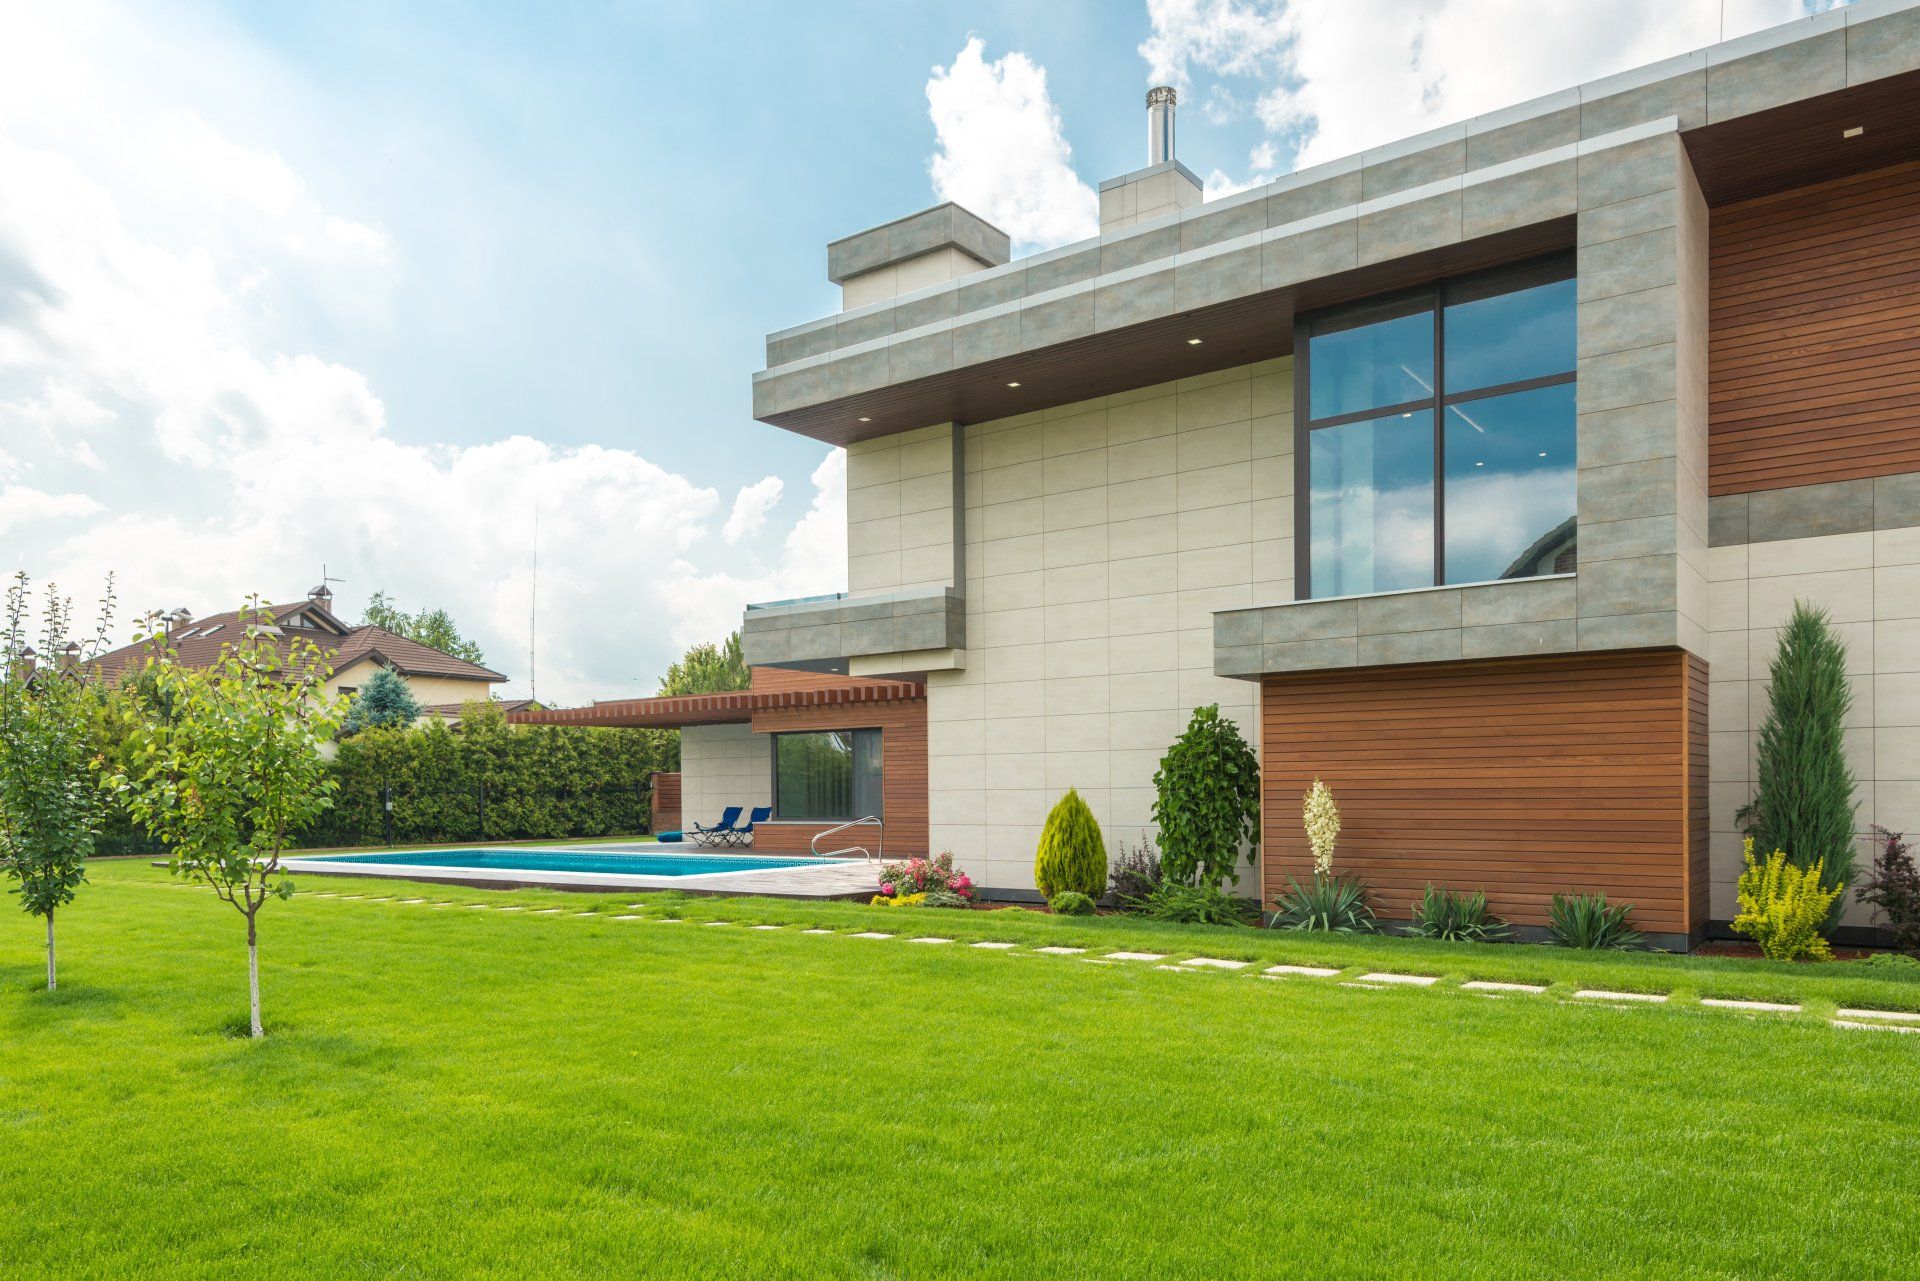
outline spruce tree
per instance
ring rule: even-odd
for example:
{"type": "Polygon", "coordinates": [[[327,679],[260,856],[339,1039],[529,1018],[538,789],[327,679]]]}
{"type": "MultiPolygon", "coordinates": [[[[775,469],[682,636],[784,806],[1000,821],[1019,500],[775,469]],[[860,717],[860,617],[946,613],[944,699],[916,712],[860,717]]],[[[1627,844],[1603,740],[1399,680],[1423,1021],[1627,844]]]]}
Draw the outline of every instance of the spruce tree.
{"type": "Polygon", "coordinates": [[[371,728],[385,726],[409,727],[422,714],[421,707],[404,679],[388,669],[380,668],[375,671],[367,682],[354,695],[346,717],[342,733],[349,735],[371,728]]]}
{"type": "Polygon", "coordinates": [[[1833,631],[1826,612],[1799,601],[1781,632],[1769,673],[1769,707],[1761,728],[1754,800],[1736,816],[1763,855],[1778,849],[1803,870],[1824,860],[1823,886],[1843,886],[1853,879],[1855,822],[1854,778],[1845,756],[1843,723],[1851,704],[1851,691],[1845,673],[1845,646],[1833,631]]]}

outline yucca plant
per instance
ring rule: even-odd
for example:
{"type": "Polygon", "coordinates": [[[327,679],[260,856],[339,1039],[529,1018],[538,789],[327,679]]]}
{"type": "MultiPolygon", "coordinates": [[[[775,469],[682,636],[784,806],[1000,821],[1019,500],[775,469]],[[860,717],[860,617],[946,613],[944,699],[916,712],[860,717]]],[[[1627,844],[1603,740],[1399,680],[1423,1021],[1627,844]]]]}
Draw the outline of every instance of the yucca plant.
{"type": "Polygon", "coordinates": [[[1420,901],[1413,906],[1413,915],[1406,928],[1408,935],[1438,940],[1460,942],[1498,942],[1508,940],[1510,933],[1507,924],[1489,910],[1485,892],[1459,892],[1429,885],[1420,901]]]}
{"type": "Polygon", "coordinates": [[[1555,943],[1564,947],[1594,950],[1629,950],[1642,945],[1642,935],[1627,922],[1634,906],[1630,903],[1609,904],[1605,892],[1593,894],[1553,894],[1549,910],[1549,928],[1555,943]]]}
{"type": "Polygon", "coordinates": [[[1315,874],[1305,886],[1289,875],[1287,889],[1274,900],[1274,913],[1269,928],[1338,933],[1369,933],[1377,930],[1368,887],[1358,877],[1315,874]]]}

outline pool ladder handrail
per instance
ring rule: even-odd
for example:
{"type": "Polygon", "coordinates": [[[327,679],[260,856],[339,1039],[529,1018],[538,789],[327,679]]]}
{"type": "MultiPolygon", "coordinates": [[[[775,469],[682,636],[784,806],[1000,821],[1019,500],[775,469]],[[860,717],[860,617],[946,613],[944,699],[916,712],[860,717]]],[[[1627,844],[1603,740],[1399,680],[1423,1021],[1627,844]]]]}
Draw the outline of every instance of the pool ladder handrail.
{"type": "Polygon", "coordinates": [[[884,858],[884,829],[882,821],[878,816],[869,815],[857,818],[817,833],[812,839],[810,846],[815,857],[837,857],[857,852],[870,861],[884,858]],[[870,851],[861,845],[852,845],[839,849],[823,852],[818,846],[822,839],[862,825],[872,825],[881,829],[876,845],[877,852],[870,851]]]}

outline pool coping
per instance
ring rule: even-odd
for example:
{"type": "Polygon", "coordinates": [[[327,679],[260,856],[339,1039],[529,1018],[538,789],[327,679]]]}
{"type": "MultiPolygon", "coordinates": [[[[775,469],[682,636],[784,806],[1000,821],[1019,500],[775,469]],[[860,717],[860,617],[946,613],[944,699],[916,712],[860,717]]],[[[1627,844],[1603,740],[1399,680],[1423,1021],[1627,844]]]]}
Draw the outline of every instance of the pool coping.
{"type": "MultiPolygon", "coordinates": [[[[463,868],[429,864],[353,863],[350,856],[282,858],[282,868],[291,873],[403,880],[494,889],[531,887],[585,891],[620,889],[675,889],[698,894],[749,894],[761,896],[818,899],[867,897],[879,892],[879,867],[865,859],[674,876],[624,872],[586,872],[543,869],[463,868]]],[[[569,850],[516,847],[514,853],[573,853],[569,850]]]]}

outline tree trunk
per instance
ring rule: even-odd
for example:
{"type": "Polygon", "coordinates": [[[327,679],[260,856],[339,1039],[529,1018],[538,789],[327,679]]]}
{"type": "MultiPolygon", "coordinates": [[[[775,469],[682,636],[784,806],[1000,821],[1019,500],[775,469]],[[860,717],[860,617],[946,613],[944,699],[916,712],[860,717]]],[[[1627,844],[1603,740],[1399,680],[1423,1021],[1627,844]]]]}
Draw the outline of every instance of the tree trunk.
{"type": "Polygon", "coordinates": [[[257,1039],[265,1036],[261,1018],[261,1009],[257,949],[256,919],[250,913],[247,919],[247,932],[249,955],[249,972],[251,1036],[257,1039]]]}
{"type": "Polygon", "coordinates": [[[53,909],[49,908],[46,918],[47,938],[47,984],[49,992],[57,989],[54,917],[53,909]]]}

